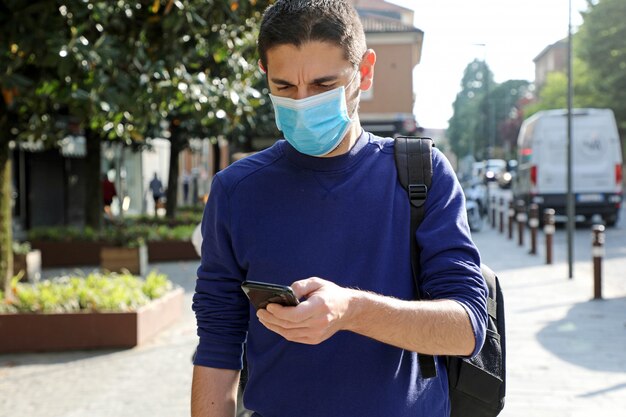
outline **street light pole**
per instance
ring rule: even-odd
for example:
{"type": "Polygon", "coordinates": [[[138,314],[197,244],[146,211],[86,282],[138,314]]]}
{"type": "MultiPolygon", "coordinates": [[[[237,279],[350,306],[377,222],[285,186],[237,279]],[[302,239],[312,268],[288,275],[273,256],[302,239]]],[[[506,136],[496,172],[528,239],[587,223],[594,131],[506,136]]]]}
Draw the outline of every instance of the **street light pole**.
{"type": "Polygon", "coordinates": [[[572,43],[572,2],[569,0],[568,35],[568,51],[567,55],[568,75],[567,110],[567,239],[568,261],[568,267],[569,279],[573,279],[573,246],[575,223],[575,203],[573,190],[572,159],[572,118],[573,96],[573,63],[572,54],[573,50],[572,43]]]}
{"type": "Polygon", "coordinates": [[[492,158],[493,148],[492,129],[491,112],[492,114],[491,101],[489,96],[490,86],[489,73],[486,60],[487,56],[487,43],[474,43],[473,46],[478,46],[483,48],[482,70],[483,70],[483,89],[485,94],[484,103],[485,112],[483,122],[482,133],[487,136],[486,146],[487,152],[483,159],[492,158]]]}
{"type": "Polygon", "coordinates": [[[491,82],[489,76],[486,59],[484,62],[485,80],[485,105],[487,113],[486,116],[486,132],[488,137],[487,144],[488,142],[487,153],[487,158],[493,158],[495,144],[493,128],[493,112],[494,112],[492,99],[490,98],[491,82]]]}

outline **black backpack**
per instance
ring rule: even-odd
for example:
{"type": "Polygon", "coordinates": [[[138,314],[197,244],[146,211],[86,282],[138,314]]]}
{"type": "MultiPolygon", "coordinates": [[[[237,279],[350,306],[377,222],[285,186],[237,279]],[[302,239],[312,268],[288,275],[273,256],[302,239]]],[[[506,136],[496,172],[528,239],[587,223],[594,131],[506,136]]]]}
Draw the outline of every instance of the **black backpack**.
{"type": "MultiPolygon", "coordinates": [[[[504,407],[505,387],[505,324],[503,296],[497,276],[486,265],[481,265],[482,274],[488,286],[489,294],[487,301],[488,319],[486,340],[479,354],[470,360],[454,356],[446,356],[446,361],[451,407],[451,417],[496,417],[504,407]]],[[[411,206],[411,259],[413,276],[417,293],[417,299],[421,299],[419,283],[419,257],[417,245],[415,241],[415,233],[424,216],[424,204],[432,181],[432,140],[428,138],[398,137],[395,141],[395,158],[399,181],[407,191],[411,206]]],[[[423,378],[434,378],[437,373],[433,356],[418,354],[419,363],[423,378]]]]}

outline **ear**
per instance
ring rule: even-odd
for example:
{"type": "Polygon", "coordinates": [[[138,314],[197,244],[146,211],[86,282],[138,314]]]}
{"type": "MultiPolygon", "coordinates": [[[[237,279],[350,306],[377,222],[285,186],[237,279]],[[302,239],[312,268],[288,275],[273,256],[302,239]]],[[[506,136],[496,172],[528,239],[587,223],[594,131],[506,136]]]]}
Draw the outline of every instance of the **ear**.
{"type": "Polygon", "coordinates": [[[359,69],[361,78],[360,89],[364,91],[368,90],[373,84],[374,69],[376,61],[376,55],[373,49],[368,49],[363,56],[359,69]]]}
{"type": "Polygon", "coordinates": [[[262,62],[260,58],[258,61],[258,65],[261,71],[265,74],[267,74],[267,71],[265,67],[264,67],[262,62]]]}

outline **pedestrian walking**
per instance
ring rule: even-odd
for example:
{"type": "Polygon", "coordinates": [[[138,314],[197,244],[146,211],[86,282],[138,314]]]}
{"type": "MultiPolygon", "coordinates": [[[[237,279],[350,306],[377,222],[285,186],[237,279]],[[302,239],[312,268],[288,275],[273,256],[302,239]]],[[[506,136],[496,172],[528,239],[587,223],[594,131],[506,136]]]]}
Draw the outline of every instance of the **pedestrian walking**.
{"type": "Polygon", "coordinates": [[[160,201],[164,194],[163,185],[161,181],[158,177],[158,175],[155,171],[153,178],[149,184],[150,189],[153,197],[155,210],[155,216],[159,205],[160,201]]]}
{"type": "Polygon", "coordinates": [[[183,201],[184,206],[189,204],[188,197],[189,199],[189,192],[190,186],[191,176],[188,171],[185,170],[183,173],[182,178],[183,201]]]}
{"type": "Polygon", "coordinates": [[[286,138],[266,150],[239,161],[215,175],[202,224],[202,257],[193,302],[200,340],[194,360],[192,417],[235,415],[237,387],[245,342],[249,373],[243,405],[259,417],[282,416],[412,416],[445,417],[451,412],[444,358],[435,356],[438,377],[425,379],[418,364],[418,354],[474,356],[480,349],[485,338],[486,310],[486,287],[480,271],[480,256],[471,239],[460,186],[452,168],[441,152],[433,149],[433,174],[423,221],[414,236],[409,235],[410,216],[407,195],[398,180],[394,156],[394,139],[378,137],[362,129],[357,112],[361,92],[372,87],[377,54],[366,47],[364,30],[356,12],[347,0],[277,0],[263,15],[258,41],[261,70],[266,74],[277,126],[286,138]],[[284,306],[274,302],[256,311],[239,287],[246,280],[290,286],[300,302],[297,306],[284,306]],[[421,254],[420,291],[429,299],[416,301],[410,258],[410,239],[416,239],[421,254]]]}

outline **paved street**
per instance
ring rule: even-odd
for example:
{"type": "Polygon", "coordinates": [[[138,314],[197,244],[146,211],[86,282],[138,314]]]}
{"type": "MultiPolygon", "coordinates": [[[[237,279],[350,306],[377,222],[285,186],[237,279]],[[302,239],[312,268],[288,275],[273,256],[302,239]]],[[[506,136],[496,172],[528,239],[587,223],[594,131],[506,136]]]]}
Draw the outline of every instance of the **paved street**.
{"type": "Polygon", "coordinates": [[[519,247],[516,239],[510,240],[487,226],[482,232],[474,234],[474,238],[481,250],[483,261],[496,270],[501,279],[505,296],[507,319],[507,339],[508,369],[507,403],[503,417],[539,416],[564,417],[597,415],[602,416],[622,416],[626,406],[626,223],[623,209],[622,219],[616,228],[608,229],[606,234],[607,256],[604,262],[604,300],[593,302],[593,271],[591,261],[591,232],[587,226],[579,226],[575,233],[575,255],[574,280],[568,280],[566,231],[559,227],[555,236],[555,265],[544,265],[543,234],[540,235],[539,256],[528,255],[528,234],[525,247],[519,247]]]}
{"type": "MultiPolygon", "coordinates": [[[[539,255],[529,256],[527,247],[521,247],[488,226],[473,235],[485,260],[500,276],[505,292],[507,316],[508,369],[508,394],[504,417],[568,417],[596,415],[605,417],[622,416],[626,406],[626,212],[616,228],[607,230],[607,258],[604,263],[605,274],[604,301],[590,301],[593,293],[590,247],[591,234],[587,226],[576,230],[576,250],[575,279],[568,280],[564,228],[557,229],[554,265],[543,265],[543,243],[539,255]]],[[[188,302],[182,319],[148,344],[136,349],[111,351],[0,355],[0,417],[176,417],[189,416],[189,394],[192,370],[190,359],[196,342],[194,318],[189,306],[195,278],[195,262],[153,265],[185,288],[188,302]]],[[[59,271],[46,271],[47,276],[59,271]]]]}

